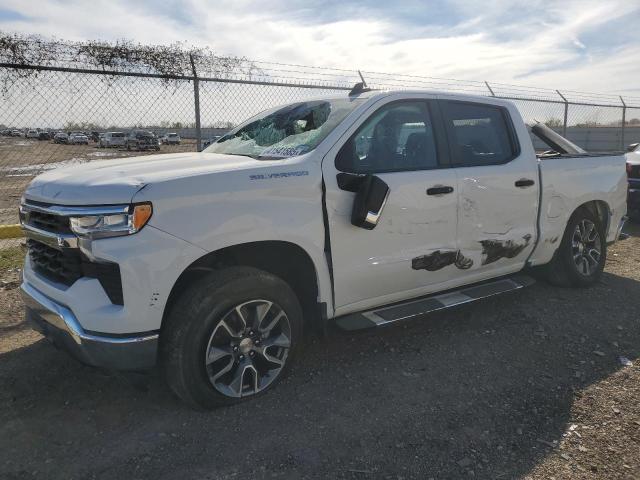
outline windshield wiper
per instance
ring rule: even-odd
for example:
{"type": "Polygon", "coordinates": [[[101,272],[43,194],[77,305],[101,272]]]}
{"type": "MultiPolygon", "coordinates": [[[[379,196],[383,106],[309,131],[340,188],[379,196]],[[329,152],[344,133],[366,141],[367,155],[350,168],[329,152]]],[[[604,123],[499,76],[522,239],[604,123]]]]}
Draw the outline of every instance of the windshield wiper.
{"type": "Polygon", "coordinates": [[[211,153],[216,153],[224,155],[240,156],[249,157],[253,159],[258,159],[258,157],[257,155],[249,154],[233,153],[229,152],[221,153],[223,152],[213,152],[211,153]]]}

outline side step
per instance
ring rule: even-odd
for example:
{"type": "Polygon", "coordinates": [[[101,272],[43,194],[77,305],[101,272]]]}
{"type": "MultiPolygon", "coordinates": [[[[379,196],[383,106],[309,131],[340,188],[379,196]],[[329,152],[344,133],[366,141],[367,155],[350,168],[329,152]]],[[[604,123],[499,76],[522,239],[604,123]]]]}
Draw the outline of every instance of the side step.
{"type": "Polygon", "coordinates": [[[350,314],[337,318],[335,322],[340,329],[351,331],[372,328],[412,318],[432,312],[449,308],[481,299],[527,287],[535,283],[534,279],[525,275],[514,276],[471,286],[466,286],[458,290],[384,307],[380,307],[372,310],[350,314]]]}

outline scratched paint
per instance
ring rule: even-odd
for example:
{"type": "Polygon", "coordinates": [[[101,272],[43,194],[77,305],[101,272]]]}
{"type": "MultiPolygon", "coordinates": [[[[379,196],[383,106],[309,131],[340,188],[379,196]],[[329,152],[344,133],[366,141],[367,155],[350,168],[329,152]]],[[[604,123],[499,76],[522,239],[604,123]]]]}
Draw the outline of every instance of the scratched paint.
{"type": "Polygon", "coordinates": [[[464,256],[460,251],[445,251],[437,250],[430,254],[412,258],[412,269],[419,270],[436,271],[453,264],[458,268],[465,270],[470,268],[473,264],[473,260],[464,256]]]}
{"type": "Polygon", "coordinates": [[[483,257],[482,265],[485,265],[493,263],[503,258],[513,258],[520,254],[529,244],[532,236],[528,234],[521,238],[524,241],[506,240],[500,240],[490,239],[481,241],[483,257]]]}

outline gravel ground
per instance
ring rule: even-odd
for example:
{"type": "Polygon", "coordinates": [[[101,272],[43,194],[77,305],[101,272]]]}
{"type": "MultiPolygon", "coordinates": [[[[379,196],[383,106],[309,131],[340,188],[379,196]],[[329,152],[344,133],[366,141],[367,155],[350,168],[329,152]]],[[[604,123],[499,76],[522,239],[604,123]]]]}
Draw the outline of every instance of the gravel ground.
{"type": "Polygon", "coordinates": [[[356,334],[331,332],[326,339],[309,340],[305,354],[287,380],[261,399],[206,413],[190,411],[169,393],[156,372],[145,376],[110,374],[79,365],[24,326],[16,289],[19,272],[3,272],[0,297],[0,479],[56,478],[145,479],[197,478],[204,479],[268,478],[410,479],[513,478],[538,479],[639,479],[640,467],[640,227],[627,229],[632,236],[611,248],[605,276],[597,286],[583,290],[555,288],[540,282],[527,289],[386,329],[356,334]],[[624,365],[619,356],[627,357],[634,365],[624,365]]]}

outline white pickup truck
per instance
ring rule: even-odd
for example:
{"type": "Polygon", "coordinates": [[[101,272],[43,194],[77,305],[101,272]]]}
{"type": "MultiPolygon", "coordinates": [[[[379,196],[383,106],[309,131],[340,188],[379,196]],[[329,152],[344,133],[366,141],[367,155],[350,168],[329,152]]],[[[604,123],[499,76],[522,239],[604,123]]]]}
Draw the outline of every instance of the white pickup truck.
{"type": "Polygon", "coordinates": [[[500,99],[418,91],[367,91],[359,84],[349,95],[299,102],[259,113],[202,151],[93,162],[43,173],[29,184],[21,203],[20,215],[28,246],[22,287],[28,320],[43,334],[86,363],[107,368],[137,370],[160,364],[173,391],[186,402],[204,408],[231,403],[265,392],[283,376],[301,347],[304,331],[322,330],[330,319],[345,330],[376,327],[526,286],[531,280],[523,271],[538,270],[556,285],[589,286],[598,280],[605,264],[607,244],[616,241],[625,219],[627,182],[623,155],[590,155],[540,124],[530,129],[551,147],[537,156],[527,128],[514,104],[500,99]]]}

